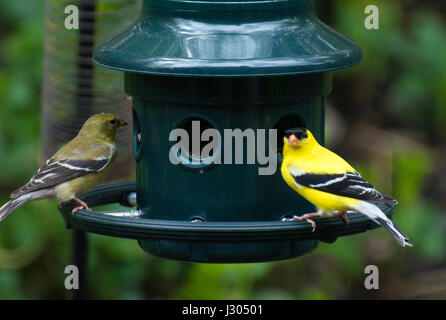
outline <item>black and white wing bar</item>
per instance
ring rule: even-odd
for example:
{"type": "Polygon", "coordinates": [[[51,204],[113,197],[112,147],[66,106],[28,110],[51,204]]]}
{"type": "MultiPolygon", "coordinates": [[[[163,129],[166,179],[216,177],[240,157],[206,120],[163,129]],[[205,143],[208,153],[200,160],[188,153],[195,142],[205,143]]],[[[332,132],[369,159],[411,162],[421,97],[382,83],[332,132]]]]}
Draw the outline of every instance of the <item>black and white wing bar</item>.
{"type": "Polygon", "coordinates": [[[362,178],[358,173],[349,172],[344,174],[309,174],[293,175],[295,182],[300,185],[333,194],[372,202],[376,202],[390,204],[396,204],[397,202],[394,198],[384,195],[375,189],[374,186],[362,178]]]}

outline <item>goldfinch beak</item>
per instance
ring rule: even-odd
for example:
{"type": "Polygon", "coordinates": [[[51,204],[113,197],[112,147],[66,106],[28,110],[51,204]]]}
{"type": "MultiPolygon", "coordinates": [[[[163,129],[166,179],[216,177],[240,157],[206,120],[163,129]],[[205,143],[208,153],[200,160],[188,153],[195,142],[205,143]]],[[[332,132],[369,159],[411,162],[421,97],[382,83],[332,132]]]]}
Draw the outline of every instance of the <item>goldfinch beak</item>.
{"type": "Polygon", "coordinates": [[[125,121],[121,119],[116,120],[118,121],[118,127],[120,127],[128,125],[129,124],[125,121]]]}
{"type": "Polygon", "coordinates": [[[288,138],[288,144],[294,147],[300,146],[299,145],[299,139],[294,135],[290,135],[288,138]]]}

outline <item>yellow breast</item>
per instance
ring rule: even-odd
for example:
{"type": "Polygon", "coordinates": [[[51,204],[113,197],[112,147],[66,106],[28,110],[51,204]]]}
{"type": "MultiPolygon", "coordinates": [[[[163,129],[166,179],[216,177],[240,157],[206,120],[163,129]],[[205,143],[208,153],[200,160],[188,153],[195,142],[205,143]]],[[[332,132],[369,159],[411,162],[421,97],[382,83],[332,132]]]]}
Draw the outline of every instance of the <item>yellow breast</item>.
{"type": "Polygon", "coordinates": [[[340,196],[317,190],[311,188],[298,185],[295,181],[293,177],[290,173],[285,162],[283,162],[281,169],[282,175],[286,183],[303,197],[317,207],[318,210],[328,213],[334,211],[343,211],[350,210],[351,207],[358,204],[359,200],[342,196],[340,196]]]}

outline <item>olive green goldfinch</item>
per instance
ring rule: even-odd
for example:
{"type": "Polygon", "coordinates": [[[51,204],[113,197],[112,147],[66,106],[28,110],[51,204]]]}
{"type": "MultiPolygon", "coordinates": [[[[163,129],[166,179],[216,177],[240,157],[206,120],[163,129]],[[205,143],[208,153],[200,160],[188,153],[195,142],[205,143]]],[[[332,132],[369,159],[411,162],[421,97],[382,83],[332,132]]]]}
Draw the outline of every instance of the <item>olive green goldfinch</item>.
{"type": "Polygon", "coordinates": [[[28,183],[10,195],[12,199],[0,208],[0,221],[24,203],[35,200],[57,198],[63,202],[70,201],[75,201],[79,206],[72,210],[73,214],[82,209],[89,209],[86,203],[76,197],[87,191],[102,181],[111,170],[116,156],[115,136],[118,128],[127,124],[124,120],[118,119],[115,115],[108,113],[100,113],[92,116],[84,123],[77,136],[62,147],[37,171],[28,183]]]}

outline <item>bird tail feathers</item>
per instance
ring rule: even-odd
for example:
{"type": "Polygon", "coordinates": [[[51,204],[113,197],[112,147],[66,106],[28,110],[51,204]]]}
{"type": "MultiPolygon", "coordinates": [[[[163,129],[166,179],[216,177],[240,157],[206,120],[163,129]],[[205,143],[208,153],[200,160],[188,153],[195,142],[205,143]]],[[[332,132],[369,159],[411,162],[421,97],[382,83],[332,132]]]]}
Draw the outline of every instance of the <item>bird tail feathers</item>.
{"type": "Polygon", "coordinates": [[[30,201],[53,197],[53,190],[49,188],[45,189],[38,190],[24,194],[16,198],[12,199],[3,205],[0,209],[0,221],[4,220],[11,212],[19,207],[25,203],[30,201]]]}
{"type": "Polygon", "coordinates": [[[7,217],[12,211],[19,207],[23,204],[30,200],[24,197],[18,197],[18,198],[10,200],[0,208],[0,221],[1,221],[7,217]]]}
{"type": "Polygon", "coordinates": [[[413,246],[408,237],[404,232],[395,225],[393,223],[377,206],[371,203],[364,201],[360,201],[360,205],[358,205],[355,209],[361,213],[365,215],[383,227],[397,240],[400,245],[405,246],[413,246]]]}

